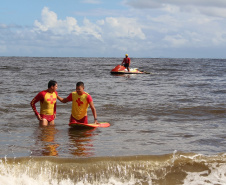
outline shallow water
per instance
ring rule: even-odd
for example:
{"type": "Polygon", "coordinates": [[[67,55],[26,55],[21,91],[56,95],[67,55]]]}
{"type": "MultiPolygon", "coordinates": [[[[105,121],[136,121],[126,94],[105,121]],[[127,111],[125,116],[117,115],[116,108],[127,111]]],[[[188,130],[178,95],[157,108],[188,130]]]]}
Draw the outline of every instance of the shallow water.
{"type": "MultiPolygon", "coordinates": [[[[68,159],[92,159],[96,157],[103,159],[126,156],[122,160],[129,159],[134,160],[135,156],[155,156],[156,161],[160,160],[162,155],[168,154],[173,157],[175,151],[182,152],[187,156],[191,153],[195,155],[207,155],[217,161],[217,173],[222,172],[219,184],[225,182],[225,165],[219,165],[225,163],[224,155],[225,151],[225,116],[226,110],[225,106],[226,78],[226,60],[220,59],[155,59],[131,58],[132,66],[149,72],[152,74],[144,74],[116,76],[110,74],[110,70],[121,62],[122,58],[47,58],[15,57],[0,57],[0,70],[1,74],[0,89],[0,157],[8,159],[25,157],[26,161],[33,160],[33,157],[42,161],[51,160],[42,156],[57,156],[56,160],[68,159]],[[76,82],[81,81],[85,82],[85,89],[93,98],[99,121],[106,121],[111,123],[111,127],[79,131],[68,127],[71,108],[71,103],[63,104],[57,101],[57,116],[54,127],[40,128],[30,106],[30,102],[38,92],[47,88],[47,82],[52,79],[58,81],[58,92],[61,97],[67,97],[70,92],[74,91],[76,82]]],[[[198,169],[195,174],[185,170],[187,175],[182,175],[177,179],[182,184],[188,182],[183,180],[191,176],[200,180],[203,175],[198,169]]],[[[136,180],[150,184],[164,184],[168,176],[163,176],[163,181],[153,181],[154,177],[150,176],[151,172],[145,171],[150,177],[136,180]]],[[[89,108],[89,122],[93,122],[93,117],[89,108]]],[[[214,165],[207,159],[208,168],[214,165]]],[[[198,168],[204,164],[198,162],[198,168]]],[[[169,178],[173,178],[175,174],[170,174],[169,178]]],[[[125,184],[130,181],[135,182],[127,178],[125,184]]],[[[75,179],[68,177],[73,183],[75,179]]],[[[109,176],[107,184],[111,182],[109,176]]],[[[141,170],[135,167],[131,169],[141,170]]]]}

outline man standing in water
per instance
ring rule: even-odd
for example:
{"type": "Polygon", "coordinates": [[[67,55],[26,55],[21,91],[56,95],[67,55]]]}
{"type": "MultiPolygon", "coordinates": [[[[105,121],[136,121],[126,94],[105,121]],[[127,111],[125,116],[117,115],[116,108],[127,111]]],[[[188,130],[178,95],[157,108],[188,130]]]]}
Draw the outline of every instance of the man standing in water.
{"type": "Polygon", "coordinates": [[[57,82],[53,80],[50,80],[48,84],[48,89],[46,90],[44,90],[38,93],[31,102],[30,104],[36,116],[39,121],[40,126],[54,125],[54,120],[56,116],[56,106],[57,94],[58,94],[56,90],[57,90],[57,82]],[[39,100],[40,102],[40,115],[38,112],[35,105],[39,100]]]}
{"type": "Polygon", "coordinates": [[[58,96],[57,97],[62,103],[66,103],[70,101],[72,101],[72,108],[71,112],[70,123],[83,123],[88,124],[88,120],[87,111],[89,105],[91,109],[94,117],[94,123],[98,124],[96,110],[94,106],[92,98],[88,93],[84,91],[84,83],[82,82],[78,82],[76,85],[76,91],[69,94],[70,95],[66,98],[62,98],[58,96]]]}
{"type": "Polygon", "coordinates": [[[126,54],[124,59],[123,60],[122,64],[120,65],[123,65],[126,69],[127,67],[128,72],[131,70],[129,69],[130,63],[130,57],[129,59],[128,54],[126,54]]]}

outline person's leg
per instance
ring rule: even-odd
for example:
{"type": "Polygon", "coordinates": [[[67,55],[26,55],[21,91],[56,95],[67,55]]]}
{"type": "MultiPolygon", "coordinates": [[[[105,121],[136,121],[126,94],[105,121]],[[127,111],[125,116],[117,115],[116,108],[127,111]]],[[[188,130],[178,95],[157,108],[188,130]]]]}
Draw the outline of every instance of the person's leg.
{"type": "Polygon", "coordinates": [[[49,122],[49,125],[54,125],[54,120],[53,120],[49,122]]]}
{"type": "Polygon", "coordinates": [[[48,126],[48,121],[46,119],[42,119],[41,121],[40,119],[39,125],[42,126],[48,126]]]}
{"type": "Polygon", "coordinates": [[[40,126],[43,126],[54,125],[54,118],[56,118],[52,115],[45,115],[41,114],[42,120],[40,122],[40,126]]]}
{"type": "Polygon", "coordinates": [[[128,71],[129,72],[130,71],[129,66],[129,64],[125,64],[125,66],[124,66],[128,71]]]}

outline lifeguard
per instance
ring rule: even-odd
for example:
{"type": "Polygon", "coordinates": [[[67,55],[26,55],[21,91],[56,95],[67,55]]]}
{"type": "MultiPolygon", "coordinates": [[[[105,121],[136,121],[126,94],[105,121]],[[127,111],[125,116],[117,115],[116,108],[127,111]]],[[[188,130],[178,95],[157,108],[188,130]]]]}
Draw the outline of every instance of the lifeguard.
{"type": "Polygon", "coordinates": [[[54,125],[54,120],[56,116],[56,106],[57,94],[58,94],[56,90],[57,88],[57,82],[52,80],[48,82],[48,89],[40,92],[34,97],[30,104],[41,126],[54,125]],[[35,105],[39,100],[40,102],[40,114],[37,110],[35,105]]]}
{"type": "Polygon", "coordinates": [[[84,83],[82,82],[78,82],[76,85],[76,91],[69,94],[70,95],[66,98],[62,98],[58,96],[57,97],[62,103],[66,103],[72,101],[72,107],[71,112],[70,123],[83,123],[88,124],[88,120],[87,111],[89,105],[91,109],[94,117],[94,123],[98,123],[97,121],[97,117],[96,110],[94,106],[92,98],[88,93],[84,91],[84,83]]]}
{"type": "Polygon", "coordinates": [[[131,70],[129,69],[130,63],[130,57],[129,59],[128,54],[126,54],[124,59],[123,60],[122,64],[120,65],[123,65],[126,69],[127,67],[128,72],[131,70]]]}

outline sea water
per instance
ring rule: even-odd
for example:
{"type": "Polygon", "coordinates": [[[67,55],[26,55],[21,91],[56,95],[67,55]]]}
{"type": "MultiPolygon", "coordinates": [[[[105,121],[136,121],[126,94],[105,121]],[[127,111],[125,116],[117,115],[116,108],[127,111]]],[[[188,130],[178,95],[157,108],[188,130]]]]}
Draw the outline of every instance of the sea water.
{"type": "MultiPolygon", "coordinates": [[[[131,58],[131,67],[150,72],[150,74],[144,74],[115,76],[110,74],[111,69],[122,62],[122,58],[62,58],[0,57],[0,70],[1,74],[0,93],[0,184],[60,184],[64,185],[71,184],[164,184],[168,185],[181,184],[226,184],[225,125],[226,59],[173,59],[131,58]],[[106,121],[110,123],[110,127],[91,130],[76,130],[68,126],[71,108],[71,103],[63,104],[57,101],[57,116],[55,120],[55,126],[39,127],[38,122],[30,106],[30,102],[39,91],[47,89],[48,81],[53,79],[58,82],[58,92],[61,97],[66,97],[74,90],[77,82],[82,80],[85,84],[85,89],[92,97],[97,111],[98,121],[106,121]]],[[[88,110],[89,122],[93,122],[93,117],[90,108],[88,110]]],[[[37,110],[39,106],[37,102],[37,110]]]]}

